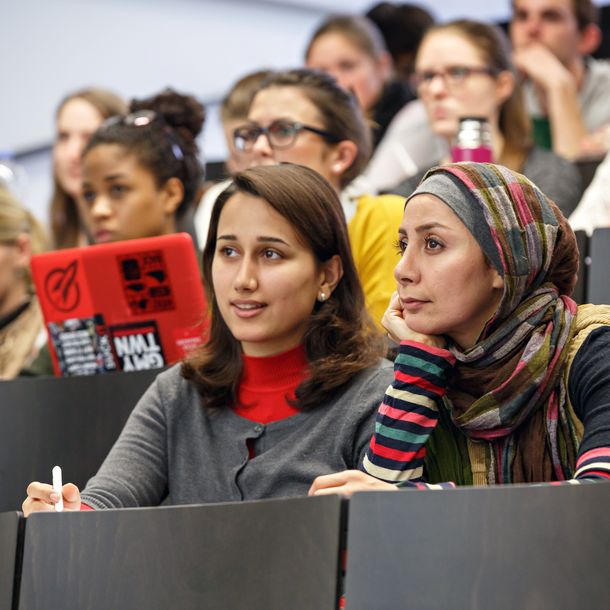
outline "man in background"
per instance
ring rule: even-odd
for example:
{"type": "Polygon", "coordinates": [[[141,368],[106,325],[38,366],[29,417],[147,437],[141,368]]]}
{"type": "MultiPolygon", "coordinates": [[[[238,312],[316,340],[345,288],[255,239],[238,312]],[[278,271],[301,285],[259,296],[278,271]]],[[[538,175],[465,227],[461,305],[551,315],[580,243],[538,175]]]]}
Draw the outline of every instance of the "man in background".
{"type": "Polygon", "coordinates": [[[610,64],[589,57],[601,43],[601,31],[597,24],[598,10],[591,0],[512,0],[513,13],[510,24],[510,34],[514,50],[514,63],[526,79],[525,88],[528,109],[533,122],[534,139],[538,145],[544,146],[569,159],[604,154],[610,143],[610,64]]]}

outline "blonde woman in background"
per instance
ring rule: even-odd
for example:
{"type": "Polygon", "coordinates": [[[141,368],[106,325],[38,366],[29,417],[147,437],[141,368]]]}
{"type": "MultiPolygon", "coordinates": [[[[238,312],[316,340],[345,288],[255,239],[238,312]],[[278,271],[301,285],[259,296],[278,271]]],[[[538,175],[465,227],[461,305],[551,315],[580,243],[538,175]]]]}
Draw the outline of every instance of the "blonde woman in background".
{"type": "Polygon", "coordinates": [[[29,268],[31,255],[46,250],[46,238],[38,221],[6,190],[0,188],[0,379],[6,380],[17,376],[21,369],[31,363],[46,342],[46,336],[38,302],[34,294],[29,268]]]}
{"type": "Polygon", "coordinates": [[[98,88],[87,88],[69,94],[60,102],[56,115],[56,134],[53,149],[53,168],[54,190],[50,206],[50,227],[53,245],[57,248],[65,248],[86,245],[89,240],[84,229],[78,199],[81,189],[81,155],[89,139],[103,121],[111,116],[126,113],[127,105],[120,97],[109,91],[98,88]]]}

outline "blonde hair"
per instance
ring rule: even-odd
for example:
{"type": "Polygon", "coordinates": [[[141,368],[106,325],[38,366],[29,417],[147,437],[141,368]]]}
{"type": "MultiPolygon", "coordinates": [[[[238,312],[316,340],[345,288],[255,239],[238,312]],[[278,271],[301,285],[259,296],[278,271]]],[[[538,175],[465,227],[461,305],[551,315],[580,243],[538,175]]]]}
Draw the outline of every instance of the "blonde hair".
{"type": "MultiPolygon", "coordinates": [[[[81,222],[75,200],[63,189],[54,172],[54,189],[50,205],[50,226],[55,248],[67,248],[79,245],[78,240],[81,222]]],[[[87,102],[96,109],[104,120],[114,115],[127,113],[128,107],[124,100],[114,93],[105,89],[90,87],[73,92],[64,97],[58,106],[56,113],[56,120],[68,102],[77,99],[81,99],[87,102]]]]}
{"type": "MultiPolygon", "coordinates": [[[[25,233],[29,236],[30,240],[32,253],[35,254],[42,252],[48,249],[47,245],[48,243],[44,229],[32,213],[22,206],[18,200],[6,189],[0,188],[0,244],[10,245],[16,243],[19,236],[25,233]]],[[[28,287],[32,289],[32,282],[29,268],[25,270],[28,287]]]]}
{"type": "Polygon", "coordinates": [[[221,119],[223,123],[240,120],[247,120],[250,105],[253,98],[260,86],[273,72],[270,70],[260,70],[246,75],[239,79],[231,88],[222,101],[220,109],[221,119]]]}

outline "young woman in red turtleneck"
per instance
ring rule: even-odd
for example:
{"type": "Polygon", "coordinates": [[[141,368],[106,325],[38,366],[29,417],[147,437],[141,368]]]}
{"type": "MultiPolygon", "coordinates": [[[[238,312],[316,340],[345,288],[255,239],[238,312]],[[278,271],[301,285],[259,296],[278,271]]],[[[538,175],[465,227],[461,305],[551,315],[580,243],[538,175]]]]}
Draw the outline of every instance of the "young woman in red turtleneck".
{"type": "MultiPolygon", "coordinates": [[[[82,494],[83,503],[95,509],[174,504],[218,502],[305,495],[315,475],[358,466],[372,434],[379,399],[392,379],[391,365],[380,357],[384,346],[366,312],[363,295],[351,255],[343,211],[334,189],[315,171],[295,164],[256,167],[235,176],[230,187],[219,196],[212,214],[208,238],[203,255],[203,272],[211,317],[208,342],[192,359],[159,375],[134,410],[124,430],[97,475],[90,480],[82,494]]],[[[59,498],[48,485],[31,483],[23,512],[51,510],[59,498]]],[[[81,496],[74,484],[63,487],[64,508],[70,510],[81,509],[81,496]]]]}

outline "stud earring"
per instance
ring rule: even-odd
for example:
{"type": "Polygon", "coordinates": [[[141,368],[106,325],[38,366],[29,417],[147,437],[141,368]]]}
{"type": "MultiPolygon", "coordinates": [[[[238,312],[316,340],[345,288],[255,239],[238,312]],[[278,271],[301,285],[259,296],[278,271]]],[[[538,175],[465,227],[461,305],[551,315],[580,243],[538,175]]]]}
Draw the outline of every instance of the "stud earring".
{"type": "Polygon", "coordinates": [[[318,298],[318,299],[320,302],[324,302],[326,299],[326,294],[323,292],[321,292],[318,298]]]}

